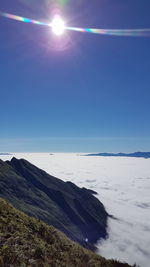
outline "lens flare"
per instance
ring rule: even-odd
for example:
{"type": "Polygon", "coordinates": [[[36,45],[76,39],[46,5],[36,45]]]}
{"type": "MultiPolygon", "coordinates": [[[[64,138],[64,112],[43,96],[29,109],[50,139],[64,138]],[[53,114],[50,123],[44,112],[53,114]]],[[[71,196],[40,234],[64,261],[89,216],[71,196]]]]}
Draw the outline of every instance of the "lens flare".
{"type": "Polygon", "coordinates": [[[66,27],[65,28],[65,24],[64,22],[61,18],[60,16],[55,16],[50,26],[51,26],[52,30],[53,33],[59,36],[60,34],[61,36],[64,32],[66,27]]]}
{"type": "Polygon", "coordinates": [[[84,28],[70,27],[66,27],[67,30],[70,30],[80,32],[89,33],[105,35],[119,36],[136,37],[150,37],[150,28],[140,29],[104,29],[88,28],[84,28]]]}
{"type": "Polygon", "coordinates": [[[97,34],[104,35],[120,36],[137,37],[150,37],[150,28],[140,29],[105,29],[85,28],[73,27],[65,26],[65,25],[64,21],[59,17],[53,19],[52,23],[46,23],[44,22],[18,16],[12,14],[0,12],[0,16],[1,16],[14,20],[20,21],[26,23],[30,23],[45,26],[51,27],[54,34],[55,33],[57,35],[62,35],[66,29],[67,30],[68,30],[80,32],[97,34]]]}

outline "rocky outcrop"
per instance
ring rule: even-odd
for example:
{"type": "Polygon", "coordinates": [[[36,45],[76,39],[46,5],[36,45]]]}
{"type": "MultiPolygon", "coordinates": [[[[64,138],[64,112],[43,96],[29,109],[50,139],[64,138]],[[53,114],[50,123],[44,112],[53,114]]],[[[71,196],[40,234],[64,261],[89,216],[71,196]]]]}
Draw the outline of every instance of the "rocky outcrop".
{"type": "Polygon", "coordinates": [[[128,264],[119,262],[114,260],[108,260],[90,251],[83,248],[76,243],[70,240],[62,233],[51,226],[46,225],[46,224],[38,219],[32,218],[28,216],[14,208],[7,202],[0,198],[0,267],[15,267],[19,266],[42,267],[50,266],[56,267],[60,266],[61,267],[105,267],[130,267],[128,264]]]}
{"type": "Polygon", "coordinates": [[[86,247],[93,248],[93,244],[100,238],[106,238],[107,234],[107,219],[108,215],[103,205],[93,194],[94,192],[84,188],[80,188],[70,182],[65,182],[57,178],[50,175],[23,159],[19,160],[14,158],[10,161],[4,162],[0,159],[0,197],[2,197],[9,201],[13,206],[29,215],[40,219],[64,232],[68,237],[86,247]]]}

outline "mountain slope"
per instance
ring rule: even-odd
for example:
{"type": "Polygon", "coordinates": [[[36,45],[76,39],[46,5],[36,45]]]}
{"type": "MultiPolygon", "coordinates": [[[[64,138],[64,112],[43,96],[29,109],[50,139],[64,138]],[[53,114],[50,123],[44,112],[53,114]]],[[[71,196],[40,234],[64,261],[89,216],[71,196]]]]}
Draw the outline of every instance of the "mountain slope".
{"type": "Polygon", "coordinates": [[[49,226],[37,219],[29,217],[21,212],[17,210],[10,205],[4,200],[0,198],[0,267],[21,267],[33,266],[40,267],[99,267],[131,267],[127,264],[123,264],[113,260],[107,260],[83,248],[79,245],[73,242],[66,238],[66,236],[51,226],[49,226]]]}
{"type": "Polygon", "coordinates": [[[64,182],[59,179],[52,176],[23,159],[19,160],[14,158],[10,161],[4,162],[0,159],[0,196],[6,199],[18,209],[29,215],[36,217],[57,228],[65,233],[71,239],[78,242],[84,246],[89,247],[97,241],[101,237],[105,238],[107,234],[106,230],[107,224],[107,213],[102,203],[92,195],[90,191],[84,188],[80,188],[70,182],[64,182]]]}

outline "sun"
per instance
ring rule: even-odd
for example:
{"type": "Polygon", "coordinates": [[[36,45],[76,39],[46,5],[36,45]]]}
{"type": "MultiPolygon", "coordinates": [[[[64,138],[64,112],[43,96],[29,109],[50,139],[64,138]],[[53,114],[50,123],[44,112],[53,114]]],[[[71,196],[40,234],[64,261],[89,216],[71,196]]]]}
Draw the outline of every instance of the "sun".
{"type": "Polygon", "coordinates": [[[51,25],[52,31],[54,34],[59,36],[63,34],[65,30],[65,24],[63,20],[60,16],[55,16],[53,20],[52,21],[51,25]]]}

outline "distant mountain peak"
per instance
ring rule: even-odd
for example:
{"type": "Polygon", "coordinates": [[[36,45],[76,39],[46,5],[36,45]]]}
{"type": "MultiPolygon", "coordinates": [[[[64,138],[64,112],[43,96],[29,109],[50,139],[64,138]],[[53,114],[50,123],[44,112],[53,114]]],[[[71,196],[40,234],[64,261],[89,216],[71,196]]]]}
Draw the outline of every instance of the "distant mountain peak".
{"type": "Polygon", "coordinates": [[[1,152],[0,151],[0,155],[3,155],[1,156],[6,155],[13,155],[11,153],[1,152]]]}
{"type": "Polygon", "coordinates": [[[150,158],[150,152],[142,152],[138,151],[140,152],[128,153],[121,153],[123,152],[115,153],[102,153],[88,154],[85,156],[96,156],[111,157],[134,157],[139,158],[143,158],[147,159],[145,158],[150,158]]]}

